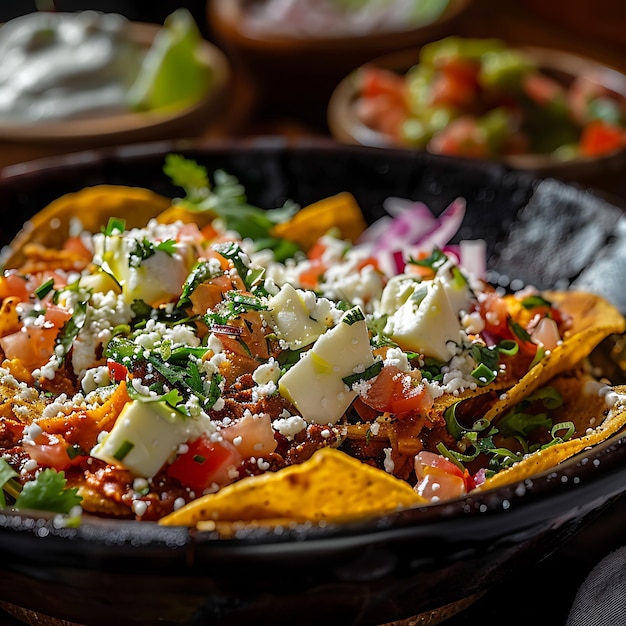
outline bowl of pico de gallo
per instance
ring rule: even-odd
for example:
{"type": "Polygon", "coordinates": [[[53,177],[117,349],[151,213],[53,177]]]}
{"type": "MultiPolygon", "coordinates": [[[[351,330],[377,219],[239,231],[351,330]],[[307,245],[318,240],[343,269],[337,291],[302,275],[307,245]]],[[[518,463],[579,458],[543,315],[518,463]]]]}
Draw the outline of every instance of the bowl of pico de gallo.
{"type": "Polygon", "coordinates": [[[399,147],[458,157],[494,160],[534,172],[583,182],[620,169],[624,153],[626,79],[620,71],[576,54],[549,48],[514,46],[501,39],[450,36],[417,49],[379,58],[351,72],[337,86],[328,104],[328,123],[334,137],[342,142],[383,147],[399,147]]]}

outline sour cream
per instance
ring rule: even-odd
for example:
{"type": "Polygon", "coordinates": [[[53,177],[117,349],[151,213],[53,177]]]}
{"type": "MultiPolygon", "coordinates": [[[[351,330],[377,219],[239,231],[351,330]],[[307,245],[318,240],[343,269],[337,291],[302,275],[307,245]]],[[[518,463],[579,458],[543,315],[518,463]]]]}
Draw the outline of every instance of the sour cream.
{"type": "Polygon", "coordinates": [[[131,39],[130,21],[118,14],[83,11],[74,13],[34,12],[9,21],[0,28],[0,122],[31,123],[75,118],[96,117],[128,112],[127,93],[136,77],[145,51],[131,39]]]}

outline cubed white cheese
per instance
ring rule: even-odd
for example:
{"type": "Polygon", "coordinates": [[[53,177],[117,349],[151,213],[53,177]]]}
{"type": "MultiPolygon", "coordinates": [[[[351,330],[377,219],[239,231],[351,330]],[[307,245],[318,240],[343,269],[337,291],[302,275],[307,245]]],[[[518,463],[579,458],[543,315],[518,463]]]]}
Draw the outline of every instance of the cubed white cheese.
{"type": "Polygon", "coordinates": [[[472,294],[468,284],[465,279],[461,278],[455,277],[452,272],[443,272],[438,276],[445,288],[448,299],[452,309],[457,315],[462,311],[468,312],[471,306],[472,294]]]}
{"type": "Polygon", "coordinates": [[[403,274],[399,274],[390,278],[383,290],[377,309],[377,314],[393,314],[408,300],[421,283],[420,277],[403,274]]]}
{"type": "Polygon", "coordinates": [[[191,438],[189,427],[193,420],[183,416],[161,402],[152,402],[130,401],[122,410],[112,430],[90,452],[91,456],[101,459],[107,463],[127,469],[139,477],[149,478],[155,475],[178,446],[191,438]]]}
{"type": "Polygon", "coordinates": [[[448,342],[458,343],[461,338],[462,329],[459,317],[453,308],[447,294],[446,285],[439,277],[432,281],[424,281],[417,286],[420,290],[426,288],[426,293],[424,297],[415,298],[409,297],[395,313],[388,318],[385,331],[403,350],[411,350],[447,363],[452,355],[448,342]]]}
{"type": "Polygon", "coordinates": [[[161,250],[154,250],[153,255],[141,260],[136,254],[137,241],[131,237],[119,236],[111,236],[106,238],[106,249],[102,255],[104,269],[113,275],[121,287],[124,299],[128,302],[138,299],[143,300],[152,306],[157,306],[180,296],[183,284],[190,270],[186,246],[172,254],[161,250]]]}
{"type": "Polygon", "coordinates": [[[279,339],[283,341],[290,349],[296,350],[311,344],[326,331],[327,327],[323,320],[316,320],[312,318],[309,310],[305,304],[302,295],[291,285],[286,283],[275,296],[269,299],[268,304],[269,309],[264,315],[279,339]]]}
{"type": "Polygon", "coordinates": [[[356,396],[356,392],[351,391],[344,382],[343,378],[363,371],[375,361],[370,347],[368,330],[364,319],[350,324],[343,321],[319,337],[312,347],[279,381],[279,392],[293,404],[308,423],[333,424],[337,422],[356,396]]]}

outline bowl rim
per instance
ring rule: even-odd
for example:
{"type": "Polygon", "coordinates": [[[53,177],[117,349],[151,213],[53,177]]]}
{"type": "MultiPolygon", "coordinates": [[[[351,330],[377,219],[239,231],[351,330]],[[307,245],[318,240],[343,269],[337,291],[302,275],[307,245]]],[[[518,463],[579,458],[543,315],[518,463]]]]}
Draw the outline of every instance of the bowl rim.
{"type": "MultiPolygon", "coordinates": [[[[34,123],[30,122],[0,122],[0,141],[24,141],[49,142],[77,140],[84,143],[90,140],[107,137],[128,137],[129,133],[134,133],[171,126],[185,119],[207,114],[217,109],[231,80],[231,66],[226,56],[216,45],[202,38],[199,54],[210,63],[212,70],[212,84],[202,98],[181,108],[173,110],[134,112],[112,115],[34,123]]],[[[146,49],[150,46],[155,36],[164,26],[145,22],[129,21],[129,32],[136,42],[146,49]]]]}
{"type": "MultiPolygon", "coordinates": [[[[357,94],[359,74],[364,67],[373,66],[405,73],[410,67],[417,64],[421,47],[413,48],[380,56],[354,69],[337,84],[330,97],[327,107],[327,121],[332,137],[342,143],[367,145],[383,148],[402,148],[389,137],[368,127],[359,121],[354,114],[353,105],[357,94]]],[[[539,61],[541,67],[570,74],[572,76],[587,74],[597,76],[600,82],[626,99],[626,74],[612,66],[574,52],[543,46],[509,44],[511,48],[525,51],[539,61]]],[[[579,157],[565,161],[556,160],[548,154],[533,153],[507,156],[492,160],[511,167],[540,173],[576,169],[582,172],[592,164],[605,164],[611,161],[617,156],[626,156],[626,148],[621,148],[607,154],[596,157],[579,157]]],[[[468,157],[457,157],[462,159],[475,160],[468,157]]],[[[418,150],[405,145],[405,149],[418,150]]]]}
{"type": "Polygon", "coordinates": [[[348,36],[344,34],[321,33],[318,37],[293,36],[282,33],[245,31],[242,27],[245,20],[241,17],[243,0],[207,0],[207,15],[209,26],[222,34],[228,33],[228,38],[247,48],[275,48],[281,52],[293,49],[312,50],[331,44],[338,50],[348,50],[359,45],[368,45],[374,50],[384,45],[388,40],[406,39],[406,45],[414,45],[416,36],[421,33],[428,35],[430,31],[437,32],[446,27],[468,9],[475,0],[450,0],[445,10],[436,20],[400,30],[365,33],[348,36]]]}
{"type": "MultiPolygon", "coordinates": [[[[303,529],[311,534],[313,541],[345,540],[346,536],[380,536],[383,541],[386,533],[424,533],[442,520],[451,525],[468,523],[467,536],[486,517],[493,519],[492,530],[496,535],[502,515],[519,519],[520,524],[545,519],[546,500],[554,500],[555,492],[561,502],[578,501],[580,489],[592,496],[597,484],[603,484],[603,498],[609,490],[614,497],[626,490],[626,428],[609,438],[542,473],[485,491],[479,491],[451,501],[414,507],[345,524],[294,524],[293,528],[280,528],[277,532],[263,528],[252,528],[240,538],[244,545],[262,537],[262,543],[284,543],[299,536],[303,529]]],[[[305,138],[301,140],[271,137],[258,137],[216,142],[189,142],[178,140],[108,148],[45,158],[0,170],[0,191],[30,185],[32,178],[42,175],[44,182],[54,178],[57,172],[74,168],[101,176],[108,176],[115,164],[133,163],[140,159],[157,160],[172,152],[185,152],[191,155],[215,155],[257,152],[261,156],[276,153],[283,159],[298,152],[321,153],[340,151],[357,155],[382,154],[377,148],[358,145],[345,145],[305,138]]],[[[116,540],[124,544],[162,542],[180,547],[190,542],[196,545],[212,544],[217,537],[213,531],[198,531],[184,527],[163,527],[151,522],[90,518],[81,529],[56,529],[52,520],[37,514],[35,519],[44,520],[51,534],[62,539],[78,538],[87,543],[116,540]]],[[[476,160],[466,163],[456,158],[426,154],[419,156],[403,150],[391,150],[384,154],[401,160],[447,164],[452,168],[466,167],[472,170],[492,169],[502,178],[508,171],[523,181],[536,184],[542,180],[523,171],[476,160]]],[[[0,545],[6,538],[5,533],[38,533],[40,528],[25,512],[12,514],[0,510],[0,545]]],[[[592,507],[595,501],[591,498],[586,506],[592,507]]],[[[564,182],[557,182],[567,187],[574,186],[564,182]]],[[[582,511],[585,505],[577,505],[582,511]]]]}

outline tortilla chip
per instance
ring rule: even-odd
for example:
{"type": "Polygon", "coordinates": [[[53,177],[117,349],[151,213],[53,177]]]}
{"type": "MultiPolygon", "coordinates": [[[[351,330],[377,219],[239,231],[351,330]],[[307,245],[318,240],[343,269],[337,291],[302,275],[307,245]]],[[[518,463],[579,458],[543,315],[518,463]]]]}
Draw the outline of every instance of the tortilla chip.
{"type": "Polygon", "coordinates": [[[286,520],[290,522],[325,521],[339,522],[392,512],[402,508],[423,504],[427,501],[417,494],[409,484],[392,476],[384,471],[363,463],[334,448],[324,448],[319,450],[306,462],[274,472],[246,478],[223,488],[217,493],[203,496],[159,520],[160,524],[171,525],[195,526],[202,521],[230,522],[264,520],[286,520]]]}
{"type": "Polygon", "coordinates": [[[614,387],[614,391],[617,395],[617,400],[609,411],[606,418],[594,429],[589,431],[583,436],[560,443],[531,454],[519,462],[489,478],[479,487],[474,491],[483,491],[519,481],[549,470],[568,459],[588,448],[603,442],[626,426],[626,385],[614,387]]]}
{"type": "Polygon", "coordinates": [[[24,249],[27,244],[39,244],[47,248],[62,249],[71,232],[71,224],[74,219],[79,220],[83,229],[93,233],[100,231],[101,227],[106,225],[110,217],[117,217],[125,219],[128,228],[143,227],[150,219],[155,217],[171,205],[171,200],[147,189],[114,185],[98,185],[67,194],[55,200],[33,216],[16,236],[11,244],[9,254],[2,260],[4,268],[13,268],[20,267],[26,259],[24,249]]]}
{"type": "Polygon", "coordinates": [[[275,225],[271,234],[276,237],[285,238],[298,244],[307,252],[321,237],[329,232],[337,231],[340,238],[355,242],[367,227],[363,214],[354,196],[348,192],[341,192],[333,196],[321,200],[299,210],[290,220],[275,225]]]}
{"type": "Polygon", "coordinates": [[[609,335],[623,333],[626,329],[626,322],[623,315],[611,304],[600,296],[590,293],[570,291],[572,292],[548,292],[543,295],[554,303],[562,311],[573,318],[573,326],[566,334],[562,343],[556,347],[522,377],[520,381],[509,390],[502,393],[498,402],[494,404],[484,416],[486,420],[491,421],[560,373],[571,369],[588,356],[597,345],[609,335]]]}

